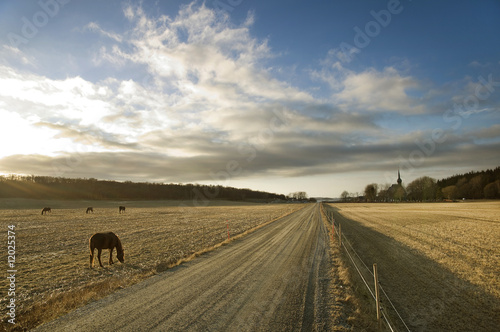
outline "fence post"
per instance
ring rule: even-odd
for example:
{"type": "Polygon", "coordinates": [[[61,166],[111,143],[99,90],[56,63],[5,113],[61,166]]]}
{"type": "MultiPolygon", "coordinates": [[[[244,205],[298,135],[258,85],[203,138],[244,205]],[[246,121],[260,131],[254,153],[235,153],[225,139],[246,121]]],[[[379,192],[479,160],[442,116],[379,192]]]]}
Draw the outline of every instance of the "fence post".
{"type": "Polygon", "coordinates": [[[342,236],[341,225],[339,222],[339,245],[341,248],[342,244],[342,236]]]}
{"type": "Polygon", "coordinates": [[[377,265],[375,262],[373,265],[374,278],[375,286],[376,306],[377,316],[377,320],[379,323],[380,324],[381,313],[380,306],[379,289],[378,276],[377,269],[377,265]]]}
{"type": "Polygon", "coordinates": [[[229,225],[228,220],[227,222],[227,232],[228,240],[230,240],[229,225]]]}
{"type": "Polygon", "coordinates": [[[332,241],[334,241],[335,227],[334,222],[332,222],[332,236],[331,234],[332,241]]]}

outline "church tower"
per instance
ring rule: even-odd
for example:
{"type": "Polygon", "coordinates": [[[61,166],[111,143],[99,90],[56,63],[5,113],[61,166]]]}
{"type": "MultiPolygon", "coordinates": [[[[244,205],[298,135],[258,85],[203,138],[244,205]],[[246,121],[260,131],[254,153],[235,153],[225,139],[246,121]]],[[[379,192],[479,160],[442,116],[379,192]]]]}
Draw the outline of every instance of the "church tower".
{"type": "Polygon", "coordinates": [[[398,177],[397,182],[400,187],[402,185],[402,181],[400,176],[400,172],[398,168],[398,177]]]}

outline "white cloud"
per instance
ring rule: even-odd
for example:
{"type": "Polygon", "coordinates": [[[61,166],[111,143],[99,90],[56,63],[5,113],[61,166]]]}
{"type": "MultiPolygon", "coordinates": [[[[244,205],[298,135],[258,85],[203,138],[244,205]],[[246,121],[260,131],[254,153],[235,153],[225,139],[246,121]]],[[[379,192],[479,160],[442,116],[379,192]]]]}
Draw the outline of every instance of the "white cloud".
{"type": "Polygon", "coordinates": [[[352,112],[419,114],[428,112],[422,100],[415,96],[420,95],[424,84],[407,73],[411,65],[407,59],[391,59],[396,63],[381,70],[370,67],[360,71],[355,71],[346,66],[350,64],[339,60],[338,50],[334,49],[329,51],[325,58],[321,62],[321,68],[310,71],[310,75],[313,80],[327,83],[332,93],[330,101],[345,111],[352,112]]]}
{"type": "Polygon", "coordinates": [[[111,50],[107,48],[101,50],[100,59],[116,62],[124,59],[133,63],[146,65],[155,82],[170,92],[180,93],[183,97],[201,99],[211,102],[215,100],[222,104],[244,98],[285,99],[310,98],[307,94],[272,78],[262,63],[273,56],[265,40],[259,41],[250,35],[250,27],[254,19],[250,15],[242,26],[232,26],[228,19],[223,19],[208,8],[192,4],[184,7],[174,19],[165,17],[149,18],[140,7],[126,7],[127,16],[135,26],[127,41],[111,50]]]}
{"type": "Polygon", "coordinates": [[[109,91],[105,86],[100,86],[84,80],[80,77],[68,78],[64,80],[52,80],[42,76],[28,73],[18,72],[10,68],[4,66],[0,66],[0,95],[6,102],[11,110],[15,110],[23,114],[36,114],[41,117],[60,117],[65,119],[78,121],[84,124],[89,123],[93,123],[101,118],[108,113],[110,105],[105,100],[109,91]]]}
{"type": "Polygon", "coordinates": [[[18,62],[23,65],[29,67],[36,68],[37,64],[36,57],[29,55],[22,51],[18,48],[10,45],[4,45],[0,50],[0,64],[8,62],[7,60],[14,62],[18,62]]]}
{"type": "Polygon", "coordinates": [[[369,111],[380,112],[395,112],[405,114],[420,114],[425,112],[425,108],[414,98],[409,95],[408,91],[420,88],[420,83],[412,77],[400,75],[397,70],[391,67],[387,67],[381,72],[374,69],[370,69],[360,73],[351,73],[342,81],[343,89],[339,92],[334,94],[334,98],[347,110],[369,111]]]}
{"type": "Polygon", "coordinates": [[[490,66],[491,64],[487,62],[486,63],[482,63],[479,61],[475,60],[469,63],[469,65],[470,67],[482,69],[482,68],[486,68],[490,66]]]}
{"type": "Polygon", "coordinates": [[[119,34],[103,30],[99,25],[98,23],[94,22],[89,22],[84,28],[89,31],[96,32],[100,34],[117,42],[122,42],[122,38],[119,34]]]}

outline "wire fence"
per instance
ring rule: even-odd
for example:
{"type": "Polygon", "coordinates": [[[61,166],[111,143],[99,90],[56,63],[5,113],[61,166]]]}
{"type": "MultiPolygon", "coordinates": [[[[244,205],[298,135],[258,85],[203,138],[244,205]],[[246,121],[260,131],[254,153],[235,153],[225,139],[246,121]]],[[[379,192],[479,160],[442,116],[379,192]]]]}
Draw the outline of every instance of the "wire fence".
{"type": "MultiPolygon", "coordinates": [[[[375,275],[369,267],[360,256],[349,241],[341,231],[341,226],[339,222],[336,222],[332,211],[325,209],[323,203],[321,206],[322,210],[328,221],[332,226],[332,237],[336,236],[348,258],[359,275],[366,288],[375,302],[377,302],[375,282],[375,275]]],[[[380,283],[378,283],[378,287],[381,292],[379,298],[381,318],[385,323],[388,329],[393,332],[397,331],[395,322],[390,318],[392,317],[401,323],[402,330],[410,332],[411,331],[407,325],[380,283]],[[393,315],[388,313],[393,311],[393,315]]]]}

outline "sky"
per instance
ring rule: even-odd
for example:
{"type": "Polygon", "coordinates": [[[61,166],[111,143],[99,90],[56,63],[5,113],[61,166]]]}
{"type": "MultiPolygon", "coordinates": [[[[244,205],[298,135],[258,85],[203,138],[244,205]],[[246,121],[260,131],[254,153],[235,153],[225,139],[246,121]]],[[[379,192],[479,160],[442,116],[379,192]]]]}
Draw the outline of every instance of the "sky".
{"type": "Polygon", "coordinates": [[[395,184],[399,168],[404,183],[425,175],[438,179],[465,172],[499,167],[500,161],[500,1],[415,0],[355,1],[214,0],[200,1],[43,0],[0,2],[0,174],[24,174],[146,182],[211,184],[268,191],[283,194],[304,190],[310,197],[338,197],[344,191],[361,194],[368,183],[395,184]]]}

